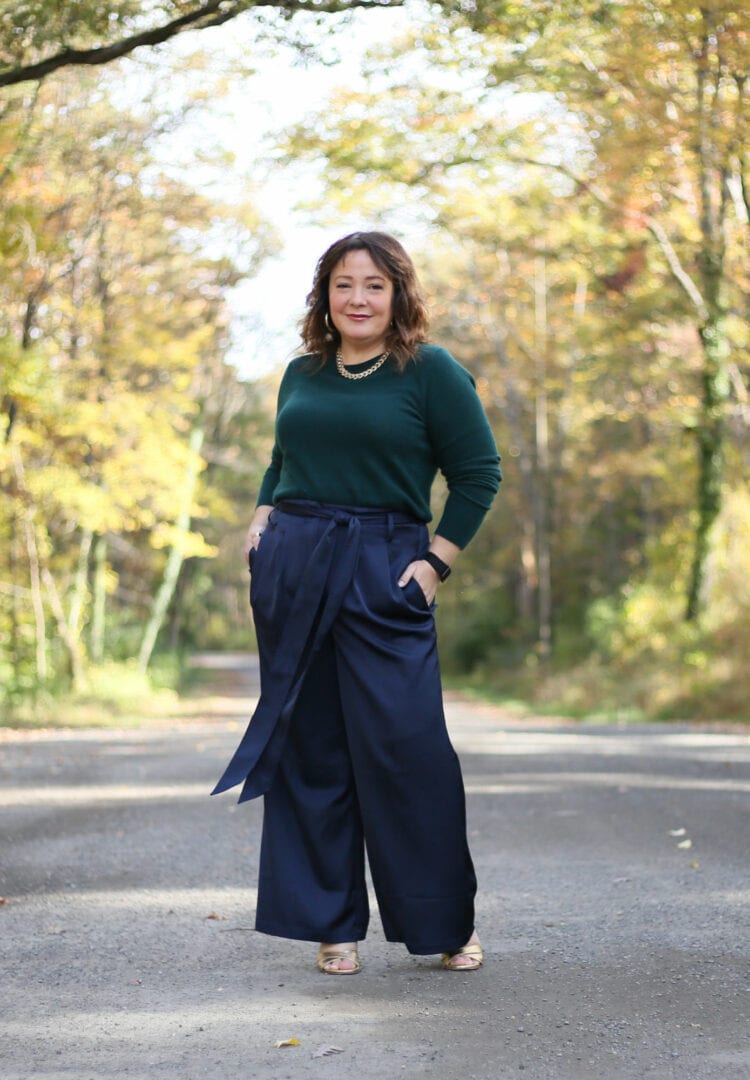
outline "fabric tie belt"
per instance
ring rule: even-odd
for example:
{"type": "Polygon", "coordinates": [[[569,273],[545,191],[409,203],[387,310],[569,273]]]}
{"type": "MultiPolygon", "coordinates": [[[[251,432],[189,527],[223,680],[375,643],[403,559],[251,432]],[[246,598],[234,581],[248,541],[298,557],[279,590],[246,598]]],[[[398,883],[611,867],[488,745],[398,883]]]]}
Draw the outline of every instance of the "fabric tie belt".
{"type": "Polygon", "coordinates": [[[396,526],[421,524],[412,516],[402,513],[300,501],[281,502],[273,513],[325,519],[328,523],[311,552],[287,610],[277,643],[261,669],[261,696],[244,736],[212,794],[223,792],[244,781],[239,803],[260,796],[270,788],[284,745],[295,704],[314,653],[331,628],[355,573],[363,532],[379,530],[389,539],[396,526]]]}

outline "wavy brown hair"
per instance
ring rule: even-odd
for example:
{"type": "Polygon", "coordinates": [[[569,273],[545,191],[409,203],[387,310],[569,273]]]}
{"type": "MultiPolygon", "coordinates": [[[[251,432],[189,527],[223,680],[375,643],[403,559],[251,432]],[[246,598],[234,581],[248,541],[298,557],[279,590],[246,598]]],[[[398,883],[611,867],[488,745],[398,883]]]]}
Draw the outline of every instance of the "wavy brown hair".
{"type": "Polygon", "coordinates": [[[330,319],[329,300],[329,284],[332,271],[349,252],[363,250],[368,253],[381,272],[388,276],[393,285],[392,320],[385,342],[385,346],[399,371],[403,371],[410,360],[414,358],[417,346],[426,340],[429,318],[425,302],[412,260],[398,240],[386,233],[372,231],[351,233],[332,244],[319,259],[316,268],[312,288],[306,299],[307,311],[301,326],[301,334],[305,350],[320,357],[319,368],[340,345],[341,338],[330,319]]]}

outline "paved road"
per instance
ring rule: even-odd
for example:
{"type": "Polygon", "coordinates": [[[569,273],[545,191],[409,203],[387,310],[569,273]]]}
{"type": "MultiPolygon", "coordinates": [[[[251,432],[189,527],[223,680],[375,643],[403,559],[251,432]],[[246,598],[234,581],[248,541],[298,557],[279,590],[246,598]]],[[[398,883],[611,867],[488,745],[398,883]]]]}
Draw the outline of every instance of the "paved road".
{"type": "Polygon", "coordinates": [[[496,709],[449,701],[450,725],[465,768],[473,849],[480,877],[479,923],[488,956],[485,969],[469,976],[442,972],[431,958],[412,958],[384,941],[375,915],[359,977],[334,979],[314,972],[312,947],[251,932],[261,808],[257,802],[237,807],[232,796],[206,797],[237,739],[255,687],[245,661],[207,659],[227,693],[195,702],[195,716],[168,729],[0,735],[0,957],[3,966],[0,1068],[2,1080],[117,1080],[124,1077],[175,1080],[436,1077],[446,1080],[632,1080],[748,1080],[750,1076],[750,736],[667,726],[600,728],[514,721],[496,709]],[[276,1041],[290,1038],[302,1045],[276,1049],[276,1041]],[[326,1046],[342,1051],[315,1057],[326,1046]]]}

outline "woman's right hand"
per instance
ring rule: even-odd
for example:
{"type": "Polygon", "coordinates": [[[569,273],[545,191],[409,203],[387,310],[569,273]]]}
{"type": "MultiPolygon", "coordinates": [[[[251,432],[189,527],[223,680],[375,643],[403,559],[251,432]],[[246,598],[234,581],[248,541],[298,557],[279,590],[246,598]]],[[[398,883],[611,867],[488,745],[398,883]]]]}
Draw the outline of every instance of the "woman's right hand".
{"type": "Polygon", "coordinates": [[[273,508],[272,506],[258,506],[247,532],[244,549],[245,557],[247,560],[251,549],[257,549],[259,544],[262,533],[266,527],[273,508]]]}

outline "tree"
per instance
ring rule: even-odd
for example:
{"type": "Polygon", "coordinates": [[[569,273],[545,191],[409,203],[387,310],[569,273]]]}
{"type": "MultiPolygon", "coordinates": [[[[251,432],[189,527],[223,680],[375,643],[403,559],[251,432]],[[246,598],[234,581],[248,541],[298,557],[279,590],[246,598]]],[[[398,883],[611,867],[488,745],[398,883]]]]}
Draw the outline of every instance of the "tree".
{"type": "MultiPolygon", "coordinates": [[[[381,78],[377,93],[342,93],[330,109],[294,133],[293,147],[327,156],[327,176],[367,208],[371,193],[382,201],[382,182],[397,182],[427,203],[438,220],[456,220],[450,209],[461,177],[491,195],[492,177],[531,167],[559,177],[571,211],[601,225],[607,253],[585,245],[580,251],[580,270],[619,303],[631,302],[645,276],[655,271],[661,285],[652,298],[652,314],[692,328],[694,339],[682,361],[683,374],[699,388],[699,405],[684,420],[698,447],[691,566],[685,587],[687,620],[699,614],[711,532],[721,510],[728,422],[733,388],[740,404],[746,400],[741,321],[747,308],[748,280],[744,264],[748,217],[747,132],[748,93],[746,37],[742,6],[729,0],[702,9],[684,0],[657,6],[643,0],[601,5],[506,4],[487,0],[466,15],[479,33],[464,41],[465,28],[448,39],[434,27],[417,32],[422,52],[441,66],[443,87],[416,87],[402,71],[403,57],[379,55],[374,62],[389,73],[387,96],[381,78]],[[524,101],[531,118],[511,121],[513,95],[524,101]],[[460,64],[465,85],[459,95],[450,85],[450,74],[460,64]],[[379,107],[387,99],[389,117],[379,107]],[[607,258],[612,265],[595,270],[607,258]]],[[[632,306],[634,319],[646,315],[632,306]]]]}
{"type": "Polygon", "coordinates": [[[49,0],[31,0],[19,5],[12,0],[0,9],[0,87],[43,78],[65,67],[103,65],[130,54],[138,48],[157,46],[189,30],[202,30],[220,26],[247,12],[262,14],[269,10],[287,21],[297,14],[307,13],[316,17],[363,9],[400,6],[401,0],[161,0],[156,4],[135,0],[84,0],[80,2],[54,3],[49,0]]]}
{"type": "Polygon", "coordinates": [[[509,31],[518,36],[493,69],[493,81],[552,92],[577,117],[590,144],[591,163],[581,185],[600,198],[634,231],[650,232],[685,304],[683,317],[691,321],[701,352],[700,405],[692,425],[698,451],[694,544],[686,600],[687,620],[699,615],[711,531],[721,511],[728,415],[733,381],[745,395],[738,338],[731,325],[747,311],[747,272],[742,267],[750,213],[747,143],[749,106],[747,8],[734,0],[722,0],[701,6],[687,0],[656,5],[647,0],[585,6],[528,4],[518,13],[511,5],[490,1],[479,5],[474,23],[486,34],[507,40],[509,31]]]}
{"type": "Polygon", "coordinates": [[[222,365],[228,346],[226,293],[262,260],[272,238],[250,206],[224,207],[167,173],[153,156],[153,141],[165,120],[115,109],[99,81],[61,78],[46,84],[25,145],[2,189],[4,266],[0,284],[0,354],[3,415],[0,478],[10,500],[0,505],[0,523],[9,539],[0,553],[0,622],[5,622],[0,667],[9,666],[13,677],[2,680],[6,691],[55,681],[65,668],[77,688],[85,683],[88,654],[133,654],[148,628],[140,659],[147,664],[182,558],[210,557],[214,551],[193,522],[203,513],[196,477],[206,463],[200,454],[202,405],[195,391],[202,367],[222,365]],[[51,619],[59,632],[53,640],[46,630],[51,619]],[[107,650],[108,601],[112,606],[107,650]]]}

